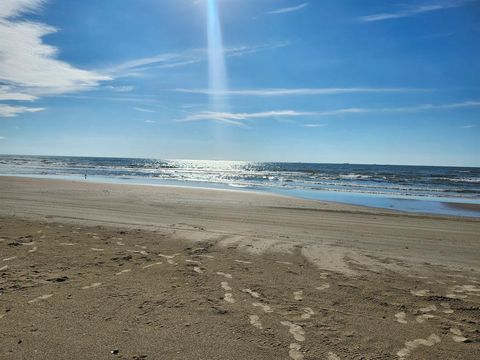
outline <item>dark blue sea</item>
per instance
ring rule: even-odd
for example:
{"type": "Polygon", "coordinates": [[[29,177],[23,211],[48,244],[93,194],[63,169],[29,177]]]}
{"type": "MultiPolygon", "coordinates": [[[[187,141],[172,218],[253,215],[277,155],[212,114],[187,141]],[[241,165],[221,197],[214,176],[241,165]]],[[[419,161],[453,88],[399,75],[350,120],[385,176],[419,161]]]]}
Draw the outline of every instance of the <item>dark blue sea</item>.
{"type": "Polygon", "coordinates": [[[176,160],[76,157],[0,155],[0,175],[33,176],[37,177],[83,179],[86,173],[88,181],[127,183],[155,185],[178,185],[268,191],[312,199],[324,200],[416,212],[470,216],[480,216],[478,212],[453,208],[448,204],[455,202],[480,204],[480,168],[462,167],[407,166],[387,165],[292,163],[194,160],[176,160]]]}

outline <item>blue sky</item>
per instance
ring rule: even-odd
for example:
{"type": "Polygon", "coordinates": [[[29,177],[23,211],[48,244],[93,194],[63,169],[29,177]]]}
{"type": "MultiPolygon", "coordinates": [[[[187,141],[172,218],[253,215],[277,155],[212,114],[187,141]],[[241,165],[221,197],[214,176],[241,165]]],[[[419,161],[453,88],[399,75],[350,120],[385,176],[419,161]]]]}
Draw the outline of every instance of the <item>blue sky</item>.
{"type": "Polygon", "coordinates": [[[221,21],[226,70],[226,87],[218,90],[209,87],[206,0],[1,0],[0,5],[0,153],[202,159],[452,165],[480,166],[480,2],[476,0],[398,1],[363,0],[217,0],[221,21]],[[216,96],[224,100],[223,108],[213,108],[211,99],[216,96]]]}

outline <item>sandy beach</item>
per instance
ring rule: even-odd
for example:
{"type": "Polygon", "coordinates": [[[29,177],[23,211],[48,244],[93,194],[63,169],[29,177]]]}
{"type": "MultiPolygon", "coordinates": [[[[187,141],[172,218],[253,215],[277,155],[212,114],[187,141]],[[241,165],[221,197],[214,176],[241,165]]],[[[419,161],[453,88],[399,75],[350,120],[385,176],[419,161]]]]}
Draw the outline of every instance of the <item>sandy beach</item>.
{"type": "Polygon", "coordinates": [[[304,200],[262,193],[184,188],[105,184],[77,181],[0,177],[0,358],[11,359],[427,359],[478,359],[480,355],[480,219],[420,215],[331,203],[304,200]]]}

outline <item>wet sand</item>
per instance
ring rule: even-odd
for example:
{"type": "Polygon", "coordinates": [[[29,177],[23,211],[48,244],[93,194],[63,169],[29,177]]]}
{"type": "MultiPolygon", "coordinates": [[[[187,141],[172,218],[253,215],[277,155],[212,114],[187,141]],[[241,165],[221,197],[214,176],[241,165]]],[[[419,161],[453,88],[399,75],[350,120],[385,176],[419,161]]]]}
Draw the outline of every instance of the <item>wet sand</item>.
{"type": "Polygon", "coordinates": [[[116,359],[472,359],[477,359],[480,352],[480,220],[426,216],[253,193],[166,187],[132,186],[18,178],[0,178],[0,358],[13,359],[116,359]]]}
{"type": "Polygon", "coordinates": [[[480,204],[466,203],[457,203],[447,202],[449,203],[444,203],[444,205],[455,209],[473,211],[479,213],[480,213],[480,204]]]}

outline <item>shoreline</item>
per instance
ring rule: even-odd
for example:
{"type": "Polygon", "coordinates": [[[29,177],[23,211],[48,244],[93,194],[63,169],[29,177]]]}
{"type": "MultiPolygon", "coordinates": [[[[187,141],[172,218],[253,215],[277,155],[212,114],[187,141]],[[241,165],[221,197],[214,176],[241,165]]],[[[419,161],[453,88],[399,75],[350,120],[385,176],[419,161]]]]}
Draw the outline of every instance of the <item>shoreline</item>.
{"type": "Polygon", "coordinates": [[[480,218],[480,202],[465,198],[458,198],[408,197],[392,197],[381,194],[358,193],[334,191],[304,190],[293,190],[273,188],[254,189],[245,187],[232,187],[226,184],[191,182],[182,182],[178,180],[154,183],[147,181],[105,177],[93,176],[86,180],[79,176],[24,175],[12,175],[0,174],[0,177],[9,178],[43,179],[49,180],[72,181],[82,183],[126,185],[139,186],[185,188],[203,190],[210,190],[256,194],[270,194],[304,200],[325,202],[381,210],[385,210],[411,214],[416,214],[428,216],[449,216],[469,218],[480,218]]]}

